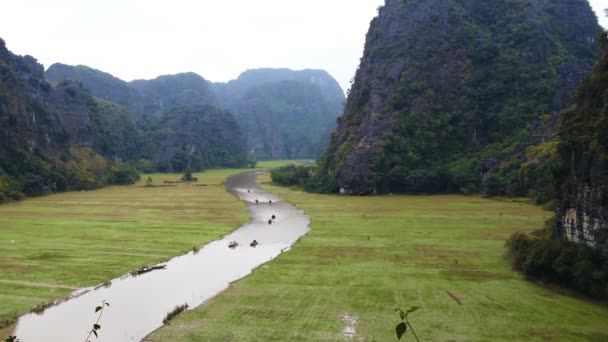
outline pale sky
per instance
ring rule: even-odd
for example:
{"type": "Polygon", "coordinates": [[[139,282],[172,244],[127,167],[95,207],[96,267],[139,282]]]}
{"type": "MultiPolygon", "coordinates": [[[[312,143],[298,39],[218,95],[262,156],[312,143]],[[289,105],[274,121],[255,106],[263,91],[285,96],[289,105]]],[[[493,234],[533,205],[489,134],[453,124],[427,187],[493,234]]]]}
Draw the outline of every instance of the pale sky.
{"type": "MultiPolygon", "coordinates": [[[[227,81],[235,78],[246,69],[265,67],[300,69],[310,68],[327,70],[346,91],[362,56],[365,37],[371,20],[385,0],[125,0],[2,0],[0,18],[0,37],[5,40],[9,49],[17,54],[34,56],[46,67],[56,62],[74,65],[82,64],[108,72],[124,80],[155,78],[159,75],[193,71],[211,81],[227,81]]],[[[600,9],[608,6],[605,0],[590,0],[604,26],[608,28],[608,20],[600,9]]]]}

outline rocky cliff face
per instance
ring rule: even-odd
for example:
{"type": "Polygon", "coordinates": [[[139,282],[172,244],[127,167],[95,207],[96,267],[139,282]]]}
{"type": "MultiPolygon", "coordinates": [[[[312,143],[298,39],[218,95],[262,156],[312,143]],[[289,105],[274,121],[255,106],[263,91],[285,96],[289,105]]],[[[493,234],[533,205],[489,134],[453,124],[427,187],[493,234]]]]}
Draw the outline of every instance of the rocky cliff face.
{"type": "Polygon", "coordinates": [[[36,194],[52,191],[61,190],[65,187],[61,173],[55,166],[54,160],[68,157],[68,136],[60,123],[56,114],[44,107],[43,101],[54,93],[54,89],[42,79],[43,68],[30,56],[23,57],[14,55],[6,49],[4,41],[0,38],[0,202],[12,198],[18,198],[21,192],[36,194]]]}
{"type": "Polygon", "coordinates": [[[248,149],[255,152],[259,159],[296,159],[317,157],[327,144],[330,133],[335,126],[336,119],[343,111],[344,95],[339,85],[327,72],[320,70],[309,70],[295,71],[287,69],[258,69],[245,71],[238,79],[225,83],[215,83],[213,86],[222,105],[234,114],[245,134],[248,149]]]}
{"type": "MultiPolygon", "coordinates": [[[[111,161],[99,155],[93,149],[108,157],[119,157],[118,150],[98,148],[104,140],[111,140],[113,144],[123,143],[122,137],[134,133],[117,130],[114,136],[101,129],[104,123],[113,113],[99,111],[92,96],[79,84],[65,82],[54,87],[44,79],[44,68],[31,56],[15,56],[5,48],[4,41],[0,41],[0,202],[13,199],[19,199],[24,195],[37,195],[72,189],[89,189],[110,183],[126,183],[134,181],[138,174],[121,163],[111,161]],[[116,177],[120,172],[122,176],[116,177]]],[[[128,144],[119,147],[124,149],[128,144]]],[[[125,130],[130,127],[125,124],[125,130]]]]}
{"type": "Polygon", "coordinates": [[[562,184],[563,194],[562,200],[557,210],[556,236],[565,237],[573,241],[586,243],[590,245],[608,249],[608,37],[604,36],[605,40],[604,53],[596,65],[592,74],[583,83],[577,93],[575,107],[565,112],[562,116],[562,121],[559,133],[560,147],[560,154],[567,168],[562,184]]]}
{"type": "Polygon", "coordinates": [[[568,95],[589,69],[597,55],[596,37],[601,28],[587,1],[507,0],[388,0],[372,23],[367,37],[364,55],[348,98],[344,114],[321,162],[323,172],[336,177],[345,193],[368,194],[378,192],[441,192],[452,191],[479,192],[489,183],[499,193],[521,195],[517,172],[501,177],[493,177],[505,156],[511,155],[515,148],[530,137],[529,126],[542,116],[554,114],[568,102],[568,95]]]}

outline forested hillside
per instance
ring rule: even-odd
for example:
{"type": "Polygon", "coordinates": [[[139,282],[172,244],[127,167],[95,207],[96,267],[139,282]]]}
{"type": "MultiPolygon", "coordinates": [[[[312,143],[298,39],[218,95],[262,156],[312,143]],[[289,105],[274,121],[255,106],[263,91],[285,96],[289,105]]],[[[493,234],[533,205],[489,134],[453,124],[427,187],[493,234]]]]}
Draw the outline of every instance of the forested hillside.
{"type": "Polygon", "coordinates": [[[234,114],[245,134],[248,149],[254,152],[260,159],[308,159],[317,157],[327,144],[331,132],[335,127],[336,118],[342,114],[344,99],[343,91],[338,84],[327,72],[320,70],[309,70],[295,71],[287,69],[257,69],[244,72],[238,78],[227,83],[215,83],[213,86],[221,104],[234,114]]]}
{"type": "Polygon", "coordinates": [[[91,91],[93,95],[99,98],[104,99],[123,106],[134,112],[141,106],[142,100],[141,95],[127,83],[107,73],[81,65],[77,66],[73,66],[57,63],[50,66],[44,74],[45,78],[50,82],[56,84],[66,80],[78,81],[91,91]]]}
{"type": "Polygon", "coordinates": [[[559,141],[559,156],[565,168],[560,183],[563,192],[557,214],[557,224],[556,235],[577,242],[583,242],[596,247],[602,247],[608,251],[608,36],[605,32],[601,37],[603,53],[590,76],[583,82],[576,95],[576,105],[562,114],[562,120],[558,135],[559,141]]]}
{"type": "Polygon", "coordinates": [[[82,66],[69,66],[55,63],[45,73],[46,77],[60,86],[77,82],[83,87],[91,90],[92,94],[101,99],[91,99],[101,110],[106,109],[105,114],[96,116],[100,126],[91,132],[81,132],[83,136],[91,138],[90,133],[95,133],[102,129],[104,139],[95,145],[100,151],[132,161],[143,171],[164,171],[181,172],[188,169],[196,171],[211,167],[241,167],[251,164],[246,152],[241,130],[231,114],[219,109],[219,103],[209,83],[199,75],[192,73],[160,76],[152,80],[138,80],[128,83],[101,71],[82,66]],[[117,154],[117,148],[130,151],[128,155],[117,154]],[[120,132],[126,132],[127,136],[122,136],[120,132]]]}
{"type": "MultiPolygon", "coordinates": [[[[336,118],[342,114],[344,102],[344,94],[337,82],[326,72],[321,70],[258,69],[245,71],[235,80],[225,83],[210,83],[196,73],[188,73],[161,76],[152,80],[138,80],[127,83],[101,71],[82,66],[69,66],[55,63],[46,71],[46,78],[56,83],[67,80],[79,81],[91,91],[94,96],[123,105],[134,114],[141,126],[147,129],[159,129],[159,121],[166,112],[178,107],[207,106],[224,109],[235,117],[244,136],[247,149],[261,159],[293,159],[318,157],[327,144],[331,131],[335,128],[336,118]]],[[[170,145],[167,150],[175,150],[170,145]]]]}
{"type": "Polygon", "coordinates": [[[16,56],[6,49],[5,42],[0,40],[0,154],[0,201],[19,199],[26,195],[38,195],[67,190],[91,189],[105,185],[130,183],[139,178],[138,171],[196,171],[211,167],[243,167],[253,163],[247,157],[243,135],[233,116],[217,107],[217,100],[208,82],[198,75],[190,73],[170,76],[162,76],[152,81],[137,81],[129,84],[100,71],[81,66],[54,65],[45,75],[51,82],[46,81],[43,67],[31,56],[16,56]]]}
{"type": "Polygon", "coordinates": [[[72,84],[63,84],[55,88],[45,81],[42,66],[29,56],[22,57],[14,55],[6,49],[4,41],[0,39],[0,142],[0,202],[19,199],[26,195],[37,195],[72,189],[88,189],[111,183],[128,183],[134,181],[138,176],[134,169],[118,161],[111,161],[96,153],[91,148],[98,140],[98,136],[83,133],[102,126],[97,124],[95,115],[89,112],[89,106],[95,106],[87,92],[72,84]]]}
{"type": "Polygon", "coordinates": [[[367,194],[379,192],[456,192],[519,196],[532,195],[549,199],[555,195],[551,182],[543,174],[551,171],[534,169],[539,160],[554,154],[555,145],[547,142],[555,125],[557,113],[570,104],[569,96],[590,70],[598,54],[596,38],[600,28],[587,0],[528,1],[485,0],[481,1],[447,0],[388,0],[371,24],[363,57],[348,98],[344,114],[320,163],[321,173],[336,178],[344,193],[367,194]]]}
{"type": "Polygon", "coordinates": [[[138,114],[148,118],[148,120],[160,117],[167,109],[174,107],[201,106],[210,105],[208,106],[220,107],[217,99],[209,83],[202,77],[194,73],[183,73],[181,74],[160,76],[152,80],[138,80],[130,82],[129,85],[138,91],[142,100],[134,110],[138,114]]]}
{"type": "Polygon", "coordinates": [[[205,105],[218,106],[218,101],[208,81],[194,73],[185,73],[174,75],[164,75],[151,80],[136,80],[128,83],[102,71],[83,66],[73,66],[57,63],[50,66],[45,74],[46,79],[56,84],[68,80],[80,82],[85,88],[89,89],[94,96],[123,106],[140,118],[151,120],[158,118],[168,109],[178,106],[205,105]]]}
{"type": "Polygon", "coordinates": [[[202,170],[213,166],[232,167],[236,168],[240,167],[253,166],[253,160],[249,160],[244,147],[243,137],[236,121],[233,116],[219,108],[208,106],[180,106],[164,112],[149,128],[145,134],[143,152],[144,156],[151,159],[157,170],[167,172],[181,172],[191,170],[202,170]]]}
{"type": "Polygon", "coordinates": [[[556,135],[552,140],[555,151],[551,156],[554,171],[553,175],[558,201],[556,216],[547,222],[545,229],[529,234],[518,233],[512,236],[507,243],[508,252],[507,256],[514,267],[533,279],[541,279],[545,282],[550,281],[575,289],[590,296],[604,300],[608,299],[608,198],[606,190],[608,185],[608,36],[605,32],[600,35],[600,42],[603,52],[592,73],[581,85],[574,96],[575,105],[562,113],[556,135]]]}

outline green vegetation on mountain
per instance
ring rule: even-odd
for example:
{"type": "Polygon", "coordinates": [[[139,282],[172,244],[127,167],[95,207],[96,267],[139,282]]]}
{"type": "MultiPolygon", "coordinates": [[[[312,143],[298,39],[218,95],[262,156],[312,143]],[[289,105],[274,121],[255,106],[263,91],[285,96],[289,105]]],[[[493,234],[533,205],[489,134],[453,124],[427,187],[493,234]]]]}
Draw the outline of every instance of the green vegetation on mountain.
{"type": "Polygon", "coordinates": [[[139,175],[131,166],[118,161],[110,161],[90,148],[93,142],[98,136],[90,134],[90,130],[99,127],[90,109],[95,103],[92,97],[77,85],[65,83],[54,88],[44,80],[42,66],[33,58],[28,56],[22,57],[14,55],[7,50],[4,41],[0,40],[0,141],[0,202],[22,199],[26,195],[41,195],[59,191],[89,189],[109,184],[127,184],[136,181],[139,175]]]}
{"type": "Polygon", "coordinates": [[[217,101],[209,83],[201,77],[191,73],[159,77],[150,81],[135,81],[129,84],[103,72],[82,66],[53,65],[45,74],[42,66],[33,58],[16,56],[9,52],[1,40],[0,51],[0,131],[2,139],[0,150],[0,202],[22,198],[26,195],[41,195],[60,191],[92,189],[109,184],[130,184],[140,179],[135,167],[143,171],[159,170],[180,172],[186,169],[196,171],[218,166],[235,167],[253,166],[256,161],[247,155],[241,130],[232,115],[211,105],[217,105],[217,101]],[[46,82],[45,75],[52,83],[46,82]]]}
{"type": "Polygon", "coordinates": [[[508,242],[510,261],[527,276],[549,280],[574,289],[587,295],[604,300],[608,299],[608,194],[606,190],[608,183],[608,34],[602,33],[600,37],[603,53],[590,76],[582,84],[575,94],[575,105],[561,114],[561,121],[552,148],[552,158],[560,166],[553,174],[553,184],[560,192],[556,195],[560,198],[556,219],[548,222],[545,230],[532,234],[516,234],[508,242]]]}
{"type": "Polygon", "coordinates": [[[174,172],[182,172],[188,170],[202,170],[213,166],[236,167],[252,166],[244,149],[244,141],[236,120],[228,113],[215,107],[207,106],[192,106],[188,107],[175,107],[163,113],[149,128],[145,133],[143,144],[144,146],[143,152],[144,158],[150,158],[159,171],[174,172]]]}
{"type": "Polygon", "coordinates": [[[558,179],[562,194],[557,213],[557,235],[603,248],[608,254],[608,62],[608,33],[604,32],[599,36],[603,52],[590,76],[582,83],[575,96],[576,105],[563,113],[558,135],[559,142],[558,149],[564,168],[558,179]]]}
{"type": "MultiPolygon", "coordinates": [[[[327,72],[318,70],[260,69],[246,71],[238,79],[225,83],[210,83],[196,73],[187,73],[161,76],[152,80],[138,80],[127,83],[101,71],[82,66],[70,66],[55,63],[46,72],[46,77],[57,85],[66,80],[79,81],[95,96],[122,105],[134,114],[142,131],[158,130],[166,114],[176,108],[205,107],[223,108],[235,116],[245,138],[246,148],[260,159],[316,158],[327,144],[331,130],[335,127],[335,120],[342,113],[344,95],[339,85],[327,72]]],[[[153,166],[159,170],[166,169],[167,163],[157,164],[153,166]]],[[[166,146],[161,149],[178,150],[184,146],[166,146]]],[[[147,158],[158,161],[159,154],[147,158]]],[[[250,164],[248,161],[241,160],[240,165],[250,164]]],[[[235,166],[231,163],[220,166],[235,166]]],[[[226,127],[216,127],[218,131],[226,127]]]]}
{"type": "Polygon", "coordinates": [[[196,74],[191,72],[181,74],[160,76],[152,80],[138,80],[130,82],[129,85],[138,91],[141,96],[141,102],[136,104],[134,111],[148,120],[159,117],[168,109],[175,107],[208,106],[219,107],[218,101],[208,81],[196,74]]]}
{"type": "Polygon", "coordinates": [[[57,63],[50,66],[44,75],[46,79],[53,83],[57,84],[67,80],[77,81],[81,83],[95,95],[96,97],[107,100],[133,110],[142,102],[141,95],[134,89],[125,82],[105,72],[82,65],[77,66],[73,66],[57,63]]]}
{"type": "MultiPolygon", "coordinates": [[[[83,98],[83,106],[91,112],[90,121],[80,127],[83,138],[93,138],[92,145],[93,149],[109,157],[130,161],[142,171],[148,172],[156,170],[181,172],[187,169],[197,171],[212,167],[243,167],[252,164],[246,153],[242,133],[232,115],[218,108],[218,102],[210,84],[205,79],[194,73],[161,76],[152,80],[138,80],[128,83],[100,71],[82,66],[69,66],[55,63],[46,71],[45,76],[60,86],[67,84],[74,84],[72,92],[87,93],[83,98]],[[89,95],[84,88],[90,89],[95,98],[89,95]]],[[[74,132],[69,136],[79,136],[74,132]]]]}
{"type": "Polygon", "coordinates": [[[287,69],[256,69],[243,72],[238,79],[225,83],[215,83],[213,87],[222,105],[234,114],[246,137],[248,149],[256,154],[259,159],[308,159],[318,157],[327,144],[331,131],[335,126],[336,118],[342,114],[344,95],[339,85],[327,72],[319,70],[307,70],[295,71],[287,69]]]}
{"type": "Polygon", "coordinates": [[[218,102],[209,82],[195,73],[183,73],[175,75],[164,75],[151,80],[136,80],[128,83],[102,71],[85,66],[73,66],[57,63],[50,66],[45,73],[46,80],[58,84],[67,80],[80,82],[85,88],[89,89],[94,96],[123,106],[135,115],[139,119],[149,120],[160,117],[165,111],[174,107],[195,106],[201,106],[205,105],[218,106],[218,102]]]}
{"type": "Polygon", "coordinates": [[[530,1],[485,0],[481,1],[445,0],[410,1],[388,0],[371,24],[362,61],[349,94],[344,115],[320,164],[322,173],[334,176],[347,193],[366,194],[377,192],[431,193],[455,192],[518,196],[533,195],[542,202],[555,197],[548,176],[552,166],[536,170],[537,158],[544,158],[552,145],[530,148],[543,142],[545,134],[537,128],[552,121],[558,111],[569,105],[569,95],[589,71],[598,54],[596,37],[600,30],[593,12],[586,0],[530,1]]]}

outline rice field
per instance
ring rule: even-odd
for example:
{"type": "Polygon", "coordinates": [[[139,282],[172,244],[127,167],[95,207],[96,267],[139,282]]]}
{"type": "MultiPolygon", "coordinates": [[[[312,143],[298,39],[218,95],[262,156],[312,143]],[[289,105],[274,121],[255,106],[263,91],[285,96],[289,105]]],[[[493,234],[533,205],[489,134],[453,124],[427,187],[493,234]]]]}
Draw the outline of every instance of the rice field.
{"type": "MultiPolygon", "coordinates": [[[[420,306],[419,310],[410,315],[410,320],[421,341],[608,341],[608,307],[524,280],[507,265],[503,258],[505,240],[514,232],[538,230],[552,213],[522,202],[458,196],[407,196],[351,197],[317,195],[271,185],[267,176],[262,179],[266,188],[303,209],[312,217],[311,233],[286,253],[242,280],[203,306],[183,314],[151,336],[152,341],[395,341],[395,326],[401,321],[394,309],[420,306]]],[[[402,340],[415,341],[409,331],[402,340]]]]}

